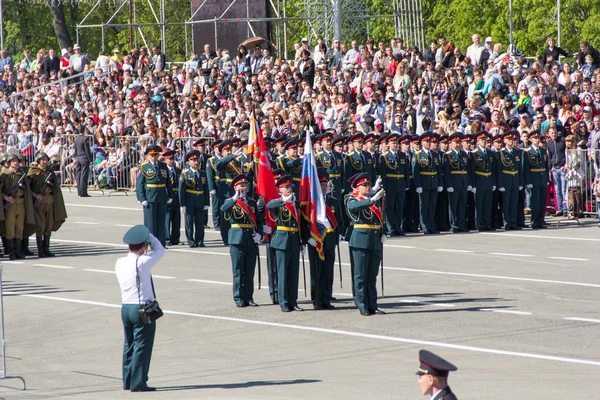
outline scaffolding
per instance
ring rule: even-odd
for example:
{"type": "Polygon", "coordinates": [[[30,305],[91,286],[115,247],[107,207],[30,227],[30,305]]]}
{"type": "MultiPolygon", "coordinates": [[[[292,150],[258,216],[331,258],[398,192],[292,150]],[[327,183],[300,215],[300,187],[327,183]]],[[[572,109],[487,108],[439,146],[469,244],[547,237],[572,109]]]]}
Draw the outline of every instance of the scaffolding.
{"type": "Polygon", "coordinates": [[[421,0],[391,0],[384,15],[371,13],[368,0],[266,0],[266,16],[258,17],[252,14],[248,0],[225,0],[224,10],[210,18],[199,19],[203,14],[203,8],[212,6],[209,0],[191,0],[189,10],[179,10],[175,2],[167,0],[116,0],[112,5],[113,11],[109,14],[101,8],[112,2],[98,0],[76,27],[76,35],[78,43],[83,30],[100,30],[102,51],[106,50],[106,30],[128,28],[130,48],[136,48],[142,45],[148,48],[153,44],[160,42],[161,51],[169,57],[172,46],[167,46],[169,34],[177,45],[184,44],[181,52],[188,58],[195,44],[193,27],[202,24],[210,25],[214,34],[215,49],[218,45],[218,27],[222,24],[242,24],[246,26],[247,36],[262,36],[274,43],[284,58],[288,59],[288,53],[299,40],[308,34],[309,41],[321,35],[329,44],[332,39],[364,41],[370,35],[373,21],[383,19],[393,22],[395,37],[403,38],[405,45],[425,49],[423,18],[421,8],[421,0]],[[245,15],[231,14],[231,10],[245,6],[245,15]],[[259,23],[266,23],[267,29],[257,29],[259,23]],[[110,16],[104,21],[100,12],[110,16]],[[101,21],[93,23],[94,18],[101,21]],[[142,12],[146,16],[140,19],[142,12]],[[143,20],[152,22],[138,22],[143,20]]]}

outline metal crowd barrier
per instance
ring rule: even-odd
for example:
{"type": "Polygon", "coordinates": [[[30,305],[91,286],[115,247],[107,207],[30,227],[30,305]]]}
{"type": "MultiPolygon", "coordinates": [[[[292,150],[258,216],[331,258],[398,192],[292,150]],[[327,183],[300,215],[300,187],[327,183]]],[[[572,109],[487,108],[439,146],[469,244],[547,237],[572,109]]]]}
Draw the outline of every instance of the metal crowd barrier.
{"type": "MultiPolygon", "coordinates": [[[[600,210],[600,150],[586,149],[578,149],[576,150],[567,150],[566,154],[565,177],[567,194],[564,199],[567,210],[567,214],[558,223],[570,222],[571,221],[580,224],[580,218],[597,218],[600,210]]],[[[558,203],[556,193],[555,195],[555,203],[558,203]]],[[[558,187],[555,181],[555,191],[558,187]]]]}

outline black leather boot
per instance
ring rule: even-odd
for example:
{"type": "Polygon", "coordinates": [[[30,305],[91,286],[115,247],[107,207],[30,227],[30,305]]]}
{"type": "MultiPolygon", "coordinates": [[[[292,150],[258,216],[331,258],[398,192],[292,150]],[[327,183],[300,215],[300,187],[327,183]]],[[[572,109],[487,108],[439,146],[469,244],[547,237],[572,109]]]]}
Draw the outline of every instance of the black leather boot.
{"type": "Polygon", "coordinates": [[[50,242],[50,236],[44,236],[44,251],[47,257],[55,257],[55,254],[53,253],[49,250],[50,242]]]}
{"type": "Polygon", "coordinates": [[[18,238],[19,239],[15,238],[13,244],[14,248],[14,252],[16,256],[17,259],[24,259],[25,257],[22,250],[22,239],[18,238]]]}
{"type": "Polygon", "coordinates": [[[22,251],[25,256],[34,256],[34,253],[29,250],[29,237],[24,237],[22,240],[22,251]]]}
{"type": "Polygon", "coordinates": [[[45,253],[43,237],[40,235],[36,235],[36,241],[38,252],[38,257],[41,258],[47,257],[46,253],[45,253]]]}

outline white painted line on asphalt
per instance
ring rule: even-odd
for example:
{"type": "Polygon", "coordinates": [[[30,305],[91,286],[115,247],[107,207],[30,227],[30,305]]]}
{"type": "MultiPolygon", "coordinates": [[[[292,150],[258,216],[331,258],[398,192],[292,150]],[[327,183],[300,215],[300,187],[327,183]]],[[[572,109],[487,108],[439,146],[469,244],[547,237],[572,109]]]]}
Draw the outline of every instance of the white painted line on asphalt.
{"type": "Polygon", "coordinates": [[[186,279],[186,281],[191,282],[206,283],[211,284],[215,284],[231,286],[233,285],[232,282],[225,282],[209,280],[191,279],[186,279]]]}
{"type": "Polygon", "coordinates": [[[570,317],[566,318],[563,319],[567,320],[578,321],[583,322],[600,323],[600,320],[596,319],[581,318],[575,317],[570,317]]]}
{"type": "Polygon", "coordinates": [[[335,296],[343,296],[350,297],[351,299],[352,295],[351,293],[341,293],[333,292],[335,293],[331,293],[335,296]]]}
{"type": "Polygon", "coordinates": [[[91,208],[106,209],[115,210],[136,211],[142,212],[142,205],[138,208],[129,208],[123,207],[107,206],[93,205],[83,204],[65,203],[66,206],[78,207],[91,208]]]}
{"type": "MultiPolygon", "coordinates": [[[[360,338],[400,343],[405,343],[467,351],[481,353],[542,360],[576,364],[591,365],[600,367],[600,361],[571,358],[544,354],[528,353],[495,349],[448,343],[407,338],[373,334],[351,331],[281,323],[240,318],[211,315],[165,310],[162,311],[168,315],[198,318],[240,323],[254,325],[266,326],[301,331],[325,333],[334,335],[360,338]]],[[[83,304],[115,308],[121,308],[121,305],[83,300],[65,298],[34,294],[21,294],[16,292],[15,295],[22,297],[27,297],[48,300],[83,304]]]]}
{"type": "Polygon", "coordinates": [[[528,238],[545,239],[562,240],[583,241],[587,241],[600,242],[600,239],[596,238],[580,238],[574,237],[552,236],[535,235],[519,234],[504,233],[490,232],[482,232],[478,234],[489,235],[496,235],[510,237],[519,237],[528,238]]]}
{"type": "Polygon", "coordinates": [[[520,257],[535,257],[532,255],[524,254],[506,253],[487,253],[490,255],[501,256],[520,257]]]}
{"type": "Polygon", "coordinates": [[[129,228],[134,226],[135,225],[123,224],[115,224],[116,227],[124,227],[129,228]]]}
{"type": "Polygon", "coordinates": [[[508,314],[525,315],[529,315],[533,314],[531,312],[517,311],[513,310],[497,309],[479,309],[479,311],[488,312],[504,313],[508,314]]]}
{"type": "Polygon", "coordinates": [[[57,265],[47,264],[33,264],[33,266],[42,267],[54,268],[59,269],[73,269],[76,267],[68,266],[57,265]]]}
{"type": "Polygon", "coordinates": [[[1,261],[0,263],[9,264],[16,264],[20,265],[21,264],[25,264],[25,262],[21,261],[1,261]]]}
{"type": "Polygon", "coordinates": [[[73,222],[76,224],[93,225],[98,225],[101,223],[97,222],[88,222],[81,221],[77,222],[73,222]]]}
{"type": "Polygon", "coordinates": [[[400,248],[407,249],[414,249],[417,247],[413,246],[395,245],[393,245],[385,244],[384,247],[400,248]]]}
{"type": "Polygon", "coordinates": [[[450,249],[445,249],[441,248],[443,249],[434,249],[434,251],[445,252],[462,253],[473,253],[473,251],[468,250],[450,249]]]}
{"type": "Polygon", "coordinates": [[[579,261],[591,261],[588,259],[581,258],[563,257],[548,257],[549,259],[562,260],[579,261]]]}
{"type": "Polygon", "coordinates": [[[510,280],[530,282],[559,284],[566,285],[587,287],[600,288],[600,284],[584,283],[578,282],[562,281],[541,279],[504,276],[491,275],[467,273],[453,272],[440,271],[416,269],[396,267],[384,267],[384,269],[413,272],[436,274],[443,275],[458,276],[493,279],[510,280]]]}
{"type": "Polygon", "coordinates": [[[93,272],[106,273],[111,274],[115,274],[115,271],[108,270],[94,269],[83,269],[83,271],[93,272]]]}
{"type": "Polygon", "coordinates": [[[176,277],[169,276],[155,275],[153,273],[152,278],[165,279],[176,279],[176,277]]]}
{"type": "Polygon", "coordinates": [[[454,307],[457,305],[453,304],[435,303],[431,302],[414,300],[402,299],[404,300],[399,300],[399,302],[426,305],[449,308],[454,307]]]}

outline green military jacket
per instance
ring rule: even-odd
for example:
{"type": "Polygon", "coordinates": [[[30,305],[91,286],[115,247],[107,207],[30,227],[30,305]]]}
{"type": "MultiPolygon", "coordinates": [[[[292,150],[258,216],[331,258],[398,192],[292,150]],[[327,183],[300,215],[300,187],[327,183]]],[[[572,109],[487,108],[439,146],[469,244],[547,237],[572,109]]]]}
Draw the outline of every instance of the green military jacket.
{"type": "Polygon", "coordinates": [[[330,180],[334,184],[335,194],[338,197],[342,195],[341,191],[344,187],[343,183],[344,181],[344,163],[341,155],[333,151],[332,150],[331,154],[326,151],[317,152],[315,159],[317,164],[317,168],[323,168],[327,170],[330,180]]]}
{"type": "Polygon", "coordinates": [[[197,170],[197,173],[191,169],[187,168],[182,172],[179,184],[179,199],[180,205],[186,207],[186,209],[203,208],[206,206],[210,205],[210,197],[208,187],[208,180],[205,172],[201,170],[197,170]]]}
{"type": "Polygon", "coordinates": [[[369,198],[364,198],[353,193],[345,197],[347,212],[353,227],[352,234],[348,245],[353,248],[377,251],[382,250],[381,238],[383,234],[383,218],[381,210],[376,205],[371,203],[369,198]]]}
{"type": "Polygon", "coordinates": [[[387,151],[379,156],[378,169],[378,173],[382,179],[383,187],[389,195],[391,193],[404,192],[410,185],[410,166],[407,158],[405,154],[399,151],[394,155],[391,151],[387,151]]]}
{"type": "Polygon", "coordinates": [[[548,184],[548,155],[546,150],[540,147],[536,150],[533,146],[528,146],[524,151],[522,158],[522,167],[524,174],[524,182],[526,186],[530,184],[534,187],[541,187],[548,184]]]}
{"type": "Polygon", "coordinates": [[[492,150],[485,150],[485,151],[478,147],[478,148],[470,152],[471,168],[473,176],[473,185],[478,191],[485,190],[492,190],[496,183],[497,178],[495,172],[496,167],[494,154],[492,150]]]}
{"type": "Polygon", "coordinates": [[[301,213],[298,202],[290,203],[286,203],[280,199],[275,199],[267,203],[267,209],[271,211],[273,218],[277,225],[275,232],[273,232],[270,242],[270,247],[274,249],[298,252],[300,247],[301,235],[300,236],[301,213]]]}
{"type": "Polygon", "coordinates": [[[263,217],[259,213],[256,201],[251,198],[247,197],[244,199],[239,199],[235,201],[231,198],[226,200],[220,209],[224,214],[225,218],[230,222],[231,228],[228,233],[228,243],[231,245],[237,245],[250,247],[256,245],[252,237],[257,233],[262,234],[263,217]]]}
{"type": "Polygon", "coordinates": [[[509,152],[505,147],[499,151],[498,157],[499,165],[499,173],[498,186],[504,188],[516,188],[523,187],[522,158],[521,152],[520,152],[515,149],[509,152]]]}
{"type": "Polygon", "coordinates": [[[168,178],[168,169],[165,163],[159,161],[156,166],[146,160],[140,166],[140,171],[136,183],[136,194],[138,202],[148,201],[149,203],[166,202],[170,199],[174,198],[173,190],[171,182],[168,178]]]}
{"type": "Polygon", "coordinates": [[[443,173],[444,187],[447,188],[452,187],[456,191],[461,191],[466,190],[468,186],[472,186],[472,177],[469,162],[469,156],[461,148],[457,151],[452,149],[444,153],[443,158],[443,173]]]}
{"type": "Polygon", "coordinates": [[[442,186],[442,178],[441,174],[442,170],[439,157],[434,151],[429,151],[430,157],[423,150],[419,150],[413,155],[412,166],[414,182],[416,188],[420,187],[424,190],[437,190],[438,186],[442,186]]]}

